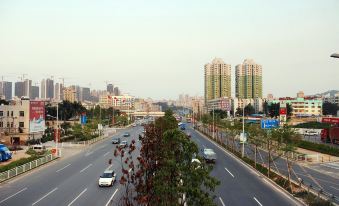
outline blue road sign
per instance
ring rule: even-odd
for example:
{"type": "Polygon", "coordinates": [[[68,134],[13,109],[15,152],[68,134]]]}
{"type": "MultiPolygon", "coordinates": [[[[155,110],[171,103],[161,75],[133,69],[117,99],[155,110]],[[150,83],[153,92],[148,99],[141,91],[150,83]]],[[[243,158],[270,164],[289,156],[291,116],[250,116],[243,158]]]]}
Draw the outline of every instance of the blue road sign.
{"type": "Polygon", "coordinates": [[[87,120],[87,116],[85,115],[81,115],[81,124],[86,124],[87,120]]]}
{"type": "Polygon", "coordinates": [[[261,122],[261,128],[264,129],[270,129],[279,127],[279,120],[275,119],[262,119],[261,122]]]}

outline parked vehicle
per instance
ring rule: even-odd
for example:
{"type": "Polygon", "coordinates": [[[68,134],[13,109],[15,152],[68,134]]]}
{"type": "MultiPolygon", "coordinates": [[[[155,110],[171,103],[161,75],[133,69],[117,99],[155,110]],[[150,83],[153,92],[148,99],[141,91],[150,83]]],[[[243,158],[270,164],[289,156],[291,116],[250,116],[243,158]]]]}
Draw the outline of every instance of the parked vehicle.
{"type": "Polygon", "coordinates": [[[216,161],[216,154],[213,149],[210,149],[206,148],[202,150],[203,152],[203,157],[206,162],[210,162],[215,163],[216,161]]]}
{"type": "Polygon", "coordinates": [[[339,127],[331,127],[333,128],[326,129],[322,129],[321,134],[321,138],[322,142],[330,142],[334,144],[339,144],[339,127]]]}
{"type": "Polygon", "coordinates": [[[186,129],[186,125],[183,123],[179,123],[178,125],[181,130],[185,130],[186,129]]]}
{"type": "Polygon", "coordinates": [[[98,183],[99,186],[112,186],[116,179],[116,173],[111,169],[107,169],[100,177],[98,183]]]}
{"type": "Polygon", "coordinates": [[[112,139],[112,144],[118,144],[122,141],[120,140],[122,139],[115,137],[113,138],[112,139]]]}
{"type": "Polygon", "coordinates": [[[0,144],[0,162],[5,161],[6,161],[12,158],[12,152],[10,152],[8,148],[3,144],[0,144]]]}

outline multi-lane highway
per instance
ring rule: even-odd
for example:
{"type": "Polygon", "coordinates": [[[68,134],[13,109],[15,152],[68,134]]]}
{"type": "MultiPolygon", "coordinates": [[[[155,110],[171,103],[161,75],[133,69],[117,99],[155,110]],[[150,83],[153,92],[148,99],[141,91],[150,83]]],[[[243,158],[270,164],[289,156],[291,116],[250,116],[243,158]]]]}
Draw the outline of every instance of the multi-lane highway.
{"type": "MultiPolygon", "coordinates": [[[[111,138],[108,138],[100,142],[71,157],[59,160],[35,171],[31,172],[11,181],[0,185],[0,205],[50,205],[48,206],[73,205],[89,206],[96,205],[117,205],[120,198],[122,190],[120,185],[116,182],[113,187],[105,188],[98,187],[98,178],[108,166],[108,160],[113,158],[113,167],[117,172],[119,178],[121,174],[119,160],[113,156],[113,149],[115,146],[111,144],[111,138]]],[[[216,196],[215,201],[219,206],[232,205],[257,205],[261,206],[270,205],[298,205],[298,203],[288,195],[282,192],[273,186],[260,176],[241,163],[216,145],[211,142],[192,129],[188,128],[192,135],[192,140],[198,144],[199,148],[207,147],[214,149],[218,156],[218,159],[211,174],[216,177],[221,181],[221,185],[217,187],[215,194],[216,196]]],[[[121,137],[123,131],[130,131],[131,137],[125,138],[130,142],[132,138],[136,139],[138,135],[142,130],[141,126],[122,131],[114,136],[121,137]]]]}
{"type": "MultiPolygon", "coordinates": [[[[0,205],[12,206],[35,205],[46,205],[50,206],[73,205],[89,206],[98,205],[116,205],[120,198],[120,186],[117,181],[113,187],[103,188],[98,187],[98,178],[108,166],[108,160],[113,159],[113,167],[117,174],[119,179],[121,175],[121,165],[118,158],[114,158],[113,153],[115,145],[111,144],[111,138],[108,138],[87,148],[75,155],[66,159],[60,159],[53,163],[37,170],[31,172],[9,182],[0,185],[0,205]]],[[[130,142],[132,138],[137,138],[142,129],[142,127],[124,130],[114,135],[126,139],[130,142]],[[131,137],[121,137],[124,131],[130,132],[131,137]]]]}

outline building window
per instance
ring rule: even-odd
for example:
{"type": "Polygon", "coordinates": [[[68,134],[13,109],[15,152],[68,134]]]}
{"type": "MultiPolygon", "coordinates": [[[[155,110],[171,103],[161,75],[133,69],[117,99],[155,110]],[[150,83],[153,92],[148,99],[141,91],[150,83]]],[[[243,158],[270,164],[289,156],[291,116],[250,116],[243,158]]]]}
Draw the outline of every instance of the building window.
{"type": "Polygon", "coordinates": [[[20,111],[19,114],[20,117],[24,117],[24,111],[20,111]]]}
{"type": "Polygon", "coordinates": [[[0,116],[3,116],[3,111],[0,111],[0,116]]]}
{"type": "Polygon", "coordinates": [[[0,128],[3,128],[3,122],[0,122],[0,128]]]}
{"type": "Polygon", "coordinates": [[[9,111],[7,111],[7,116],[9,116],[9,111]]]}
{"type": "Polygon", "coordinates": [[[11,115],[13,118],[14,113],[15,112],[11,111],[11,115]]]}
{"type": "Polygon", "coordinates": [[[24,128],[24,122],[19,122],[19,127],[24,128]]]}
{"type": "Polygon", "coordinates": [[[8,121],[7,123],[7,128],[9,128],[10,127],[10,123],[8,121]]]}
{"type": "Polygon", "coordinates": [[[14,124],[15,123],[11,122],[11,128],[13,128],[14,124]]]}

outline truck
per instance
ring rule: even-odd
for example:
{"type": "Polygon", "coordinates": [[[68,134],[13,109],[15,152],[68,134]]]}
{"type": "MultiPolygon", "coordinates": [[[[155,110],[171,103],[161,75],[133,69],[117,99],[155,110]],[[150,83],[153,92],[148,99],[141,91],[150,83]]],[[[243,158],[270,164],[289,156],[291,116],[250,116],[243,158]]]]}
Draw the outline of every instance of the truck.
{"type": "Polygon", "coordinates": [[[329,142],[335,144],[339,144],[339,118],[335,117],[326,117],[322,118],[321,122],[326,123],[332,124],[330,128],[326,128],[321,130],[321,141],[324,142],[329,142]]]}
{"type": "Polygon", "coordinates": [[[331,128],[322,129],[321,132],[321,141],[324,142],[329,142],[335,144],[339,144],[339,127],[333,127],[331,128]]]}
{"type": "Polygon", "coordinates": [[[206,148],[202,150],[203,154],[203,158],[208,164],[208,162],[215,163],[217,158],[216,155],[216,154],[213,149],[206,148]]]}
{"type": "Polygon", "coordinates": [[[0,144],[0,162],[6,161],[12,158],[12,154],[9,150],[4,144],[0,144]]]}

